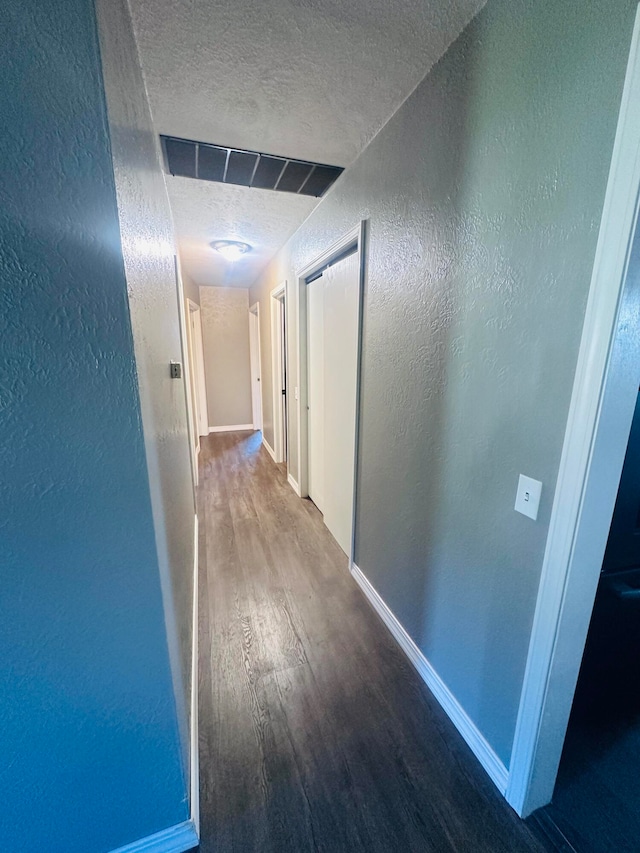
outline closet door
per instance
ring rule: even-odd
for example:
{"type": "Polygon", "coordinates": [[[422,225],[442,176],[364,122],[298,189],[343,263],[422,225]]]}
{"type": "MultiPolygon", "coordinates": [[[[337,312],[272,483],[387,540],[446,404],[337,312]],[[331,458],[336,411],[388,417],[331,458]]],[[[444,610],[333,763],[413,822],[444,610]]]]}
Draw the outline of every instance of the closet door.
{"type": "Polygon", "coordinates": [[[354,485],[359,296],[359,255],[353,254],[328,268],[323,274],[324,374],[324,521],[341,548],[349,555],[351,550],[354,485]]]}
{"type": "Polygon", "coordinates": [[[324,391],[325,385],[324,372],[324,275],[307,285],[307,358],[308,380],[308,488],[309,496],[321,512],[324,512],[324,480],[325,458],[324,413],[324,391]]]}

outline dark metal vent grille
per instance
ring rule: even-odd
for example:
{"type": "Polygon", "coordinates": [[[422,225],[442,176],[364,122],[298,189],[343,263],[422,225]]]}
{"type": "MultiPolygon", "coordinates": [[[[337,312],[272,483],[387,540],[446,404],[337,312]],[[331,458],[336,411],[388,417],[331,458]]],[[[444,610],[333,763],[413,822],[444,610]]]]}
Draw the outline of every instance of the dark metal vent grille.
{"type": "Polygon", "coordinates": [[[219,146],[161,135],[161,140],[167,172],[172,175],[287,192],[317,197],[321,197],[342,173],[343,168],[219,146]]]}

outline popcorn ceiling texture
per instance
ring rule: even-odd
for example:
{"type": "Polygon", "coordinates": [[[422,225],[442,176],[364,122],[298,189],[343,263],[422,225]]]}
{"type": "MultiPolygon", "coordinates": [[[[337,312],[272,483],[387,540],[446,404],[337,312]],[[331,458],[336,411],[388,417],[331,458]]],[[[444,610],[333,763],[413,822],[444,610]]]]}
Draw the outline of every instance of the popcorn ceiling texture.
{"type": "MultiPolygon", "coordinates": [[[[336,0],[195,0],[186,4],[168,0],[131,0],[132,13],[157,132],[342,166],[350,165],[481,6],[485,0],[351,0],[347,3],[336,0]]],[[[200,187],[196,181],[170,179],[168,185],[185,267],[197,284],[248,286],[316,205],[317,201],[245,188],[229,194],[220,184],[200,187]],[[223,279],[220,263],[207,266],[207,238],[236,237],[256,246],[256,254],[236,267],[232,279],[223,279]],[[223,221],[218,220],[218,211],[225,209],[223,221]]]]}
{"type": "Polygon", "coordinates": [[[348,4],[337,0],[270,0],[255,4],[254,0],[194,0],[186,5],[167,0],[131,0],[132,14],[156,128],[162,133],[346,167],[353,161],[483,4],[477,0],[455,0],[445,3],[434,0],[352,0],[348,4]]]}
{"type": "Polygon", "coordinates": [[[0,156],[3,166],[0,214],[0,405],[2,428],[0,447],[0,644],[3,660],[0,688],[0,736],[1,772],[0,847],[12,853],[97,853],[114,849],[187,818],[187,810],[144,443],[93,4],[90,0],[8,0],[3,6],[0,156]]]}
{"type": "MultiPolygon", "coordinates": [[[[491,0],[275,259],[250,298],[261,301],[263,347],[269,348],[268,293],[284,278],[293,286],[295,273],[361,220],[368,219],[367,257],[355,560],[508,767],[538,586],[635,13],[636,0],[491,0]],[[512,511],[519,472],[543,480],[544,490],[537,524],[512,511]]],[[[265,435],[272,442],[271,375],[263,358],[265,435]]],[[[291,473],[298,478],[297,421],[290,422],[291,473]]],[[[295,305],[290,304],[289,353],[296,349],[295,305]]],[[[290,386],[298,384],[295,359],[290,360],[290,386]]]]}
{"type": "Polygon", "coordinates": [[[318,201],[314,198],[290,194],[287,202],[283,204],[283,194],[271,191],[193,180],[189,178],[166,176],[182,263],[192,280],[200,285],[246,287],[262,273],[276,250],[293,234],[301,222],[311,213],[318,201]],[[230,263],[211,249],[209,243],[217,239],[234,239],[250,243],[252,250],[236,262],[230,263]]]}

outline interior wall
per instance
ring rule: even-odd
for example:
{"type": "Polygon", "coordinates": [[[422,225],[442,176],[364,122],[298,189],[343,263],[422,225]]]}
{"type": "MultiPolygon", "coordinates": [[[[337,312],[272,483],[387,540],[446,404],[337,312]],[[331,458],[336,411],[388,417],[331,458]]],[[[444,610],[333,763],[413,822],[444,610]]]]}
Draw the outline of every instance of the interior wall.
{"type": "Polygon", "coordinates": [[[3,6],[0,156],[3,166],[0,214],[0,405],[2,424],[0,495],[2,586],[0,598],[0,641],[4,663],[0,685],[0,752],[2,756],[1,847],[14,853],[44,850],[62,853],[96,853],[113,850],[188,818],[188,806],[169,654],[134,352],[93,2],[89,0],[8,0],[3,6]]]}
{"type": "Polygon", "coordinates": [[[209,420],[209,427],[220,427],[252,424],[251,374],[249,340],[249,292],[248,288],[223,287],[200,287],[201,314],[209,420]]]}
{"type": "Polygon", "coordinates": [[[195,508],[184,380],[170,379],[170,361],[183,361],[178,303],[183,297],[178,288],[172,220],[160,160],[159,145],[153,127],[126,0],[97,0],[102,61],[126,278],[136,360],[141,409],[157,547],[163,586],[166,621],[181,730],[183,762],[188,773],[193,624],[195,508]]]}
{"type": "Polygon", "coordinates": [[[181,267],[181,273],[184,291],[184,296],[196,304],[200,305],[200,288],[189,275],[185,269],[184,263],[181,267]]]}
{"type": "MultiPolygon", "coordinates": [[[[268,293],[285,278],[295,299],[295,273],[363,219],[368,221],[355,560],[502,760],[508,767],[538,586],[636,6],[636,0],[491,0],[283,249],[250,294],[260,300],[263,338],[269,343],[268,293]],[[513,511],[519,472],[543,481],[544,489],[537,523],[513,511]]],[[[299,477],[295,407],[290,408],[291,474],[299,477]]],[[[290,354],[297,350],[296,310],[289,311],[290,354]]],[[[273,395],[267,375],[263,388],[266,423],[273,395]]],[[[290,386],[298,385],[295,359],[290,360],[290,386]]]]}

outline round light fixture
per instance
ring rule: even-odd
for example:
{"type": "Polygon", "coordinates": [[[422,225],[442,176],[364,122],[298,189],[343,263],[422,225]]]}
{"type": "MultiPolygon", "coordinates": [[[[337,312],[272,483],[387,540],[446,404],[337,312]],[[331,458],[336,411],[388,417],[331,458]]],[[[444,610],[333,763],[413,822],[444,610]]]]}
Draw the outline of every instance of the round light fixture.
{"type": "Polygon", "coordinates": [[[219,240],[209,243],[213,249],[220,254],[227,260],[232,261],[236,261],[251,250],[251,246],[244,242],[225,240],[219,240]]]}

